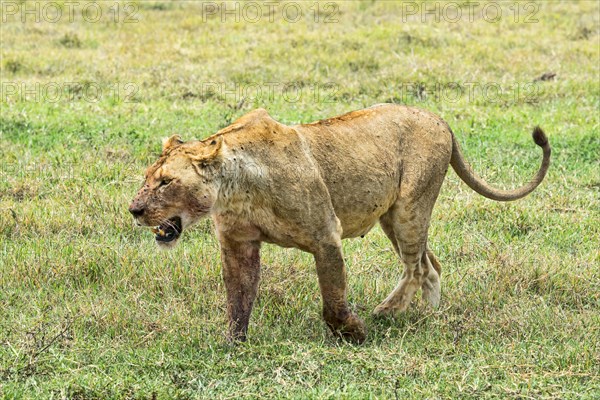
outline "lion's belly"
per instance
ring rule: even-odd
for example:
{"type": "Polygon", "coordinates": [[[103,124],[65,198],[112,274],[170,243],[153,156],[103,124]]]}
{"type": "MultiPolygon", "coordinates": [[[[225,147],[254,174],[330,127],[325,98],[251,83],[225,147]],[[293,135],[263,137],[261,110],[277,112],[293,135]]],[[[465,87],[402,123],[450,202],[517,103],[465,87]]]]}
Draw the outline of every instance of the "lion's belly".
{"type": "Polygon", "coordinates": [[[352,221],[346,221],[346,225],[343,221],[342,226],[343,230],[342,237],[343,239],[348,238],[353,238],[366,235],[375,225],[378,221],[378,218],[372,218],[367,221],[363,220],[360,225],[352,221]]]}
{"type": "Polygon", "coordinates": [[[357,237],[365,234],[377,223],[379,218],[386,212],[397,199],[401,170],[401,164],[398,140],[391,134],[382,133],[379,138],[379,142],[373,138],[357,140],[360,145],[353,145],[351,140],[343,137],[328,141],[330,151],[325,153],[320,149],[313,152],[319,164],[321,176],[327,187],[334,210],[342,225],[344,238],[357,237]],[[331,157],[333,152],[337,153],[335,157],[331,157]]]}
{"type": "Polygon", "coordinates": [[[371,175],[366,180],[363,175],[361,180],[346,179],[343,185],[337,185],[329,188],[332,201],[336,215],[340,221],[343,229],[342,238],[349,238],[362,236],[368,233],[378,221],[381,216],[388,211],[397,198],[398,192],[398,175],[393,173],[383,174],[371,175]]]}

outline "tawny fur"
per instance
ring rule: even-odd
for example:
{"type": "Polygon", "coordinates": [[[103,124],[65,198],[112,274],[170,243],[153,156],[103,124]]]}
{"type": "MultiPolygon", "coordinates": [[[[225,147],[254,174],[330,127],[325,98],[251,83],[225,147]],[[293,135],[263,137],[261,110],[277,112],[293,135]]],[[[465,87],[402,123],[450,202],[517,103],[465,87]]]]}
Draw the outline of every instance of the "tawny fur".
{"type": "Polygon", "coordinates": [[[432,210],[447,170],[450,164],[470,187],[487,197],[498,200],[515,200],[528,194],[540,184],[549,166],[550,148],[545,134],[538,127],[534,132],[535,142],[544,149],[542,166],[533,180],[523,187],[512,191],[503,191],[492,188],[474,173],[463,157],[449,126],[435,114],[415,108],[385,104],[309,124],[286,126],[272,119],[264,109],[255,110],[206,140],[182,143],[178,136],[166,140],[161,158],[147,170],[145,184],[134,201],[136,205],[143,205],[146,213],[137,220],[143,225],[156,225],[166,218],[181,216],[185,228],[207,214],[212,217],[221,246],[224,279],[227,291],[231,338],[244,340],[253,303],[257,292],[260,272],[260,242],[266,242],[300,249],[314,254],[323,302],[323,316],[329,327],[337,334],[362,343],[366,336],[365,324],[349,309],[346,297],[346,274],[341,248],[341,239],[365,235],[378,221],[404,264],[404,273],[397,287],[375,310],[375,314],[393,314],[406,310],[417,290],[422,288],[424,298],[436,307],[440,300],[440,265],[427,245],[427,234],[432,210]]]}

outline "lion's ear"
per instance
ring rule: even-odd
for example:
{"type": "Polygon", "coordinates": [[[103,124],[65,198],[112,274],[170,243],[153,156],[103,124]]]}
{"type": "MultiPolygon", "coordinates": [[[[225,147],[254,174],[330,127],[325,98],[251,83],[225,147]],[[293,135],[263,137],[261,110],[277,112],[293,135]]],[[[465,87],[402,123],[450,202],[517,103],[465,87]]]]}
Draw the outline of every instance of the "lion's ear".
{"type": "Polygon", "coordinates": [[[223,142],[223,137],[221,136],[217,136],[207,142],[209,147],[211,151],[212,152],[210,153],[219,152],[223,142]]]}
{"type": "Polygon", "coordinates": [[[174,135],[169,138],[164,138],[163,141],[163,152],[164,152],[171,148],[176,147],[184,143],[181,138],[181,136],[176,134],[177,135],[174,135]]]}
{"type": "Polygon", "coordinates": [[[193,156],[192,158],[200,167],[205,167],[221,160],[222,158],[222,152],[223,136],[218,136],[199,143],[200,146],[202,146],[200,151],[198,155],[193,156]]]}
{"type": "Polygon", "coordinates": [[[217,136],[207,142],[208,146],[208,154],[202,158],[207,162],[211,162],[218,161],[221,157],[221,152],[223,140],[223,136],[217,136]]]}

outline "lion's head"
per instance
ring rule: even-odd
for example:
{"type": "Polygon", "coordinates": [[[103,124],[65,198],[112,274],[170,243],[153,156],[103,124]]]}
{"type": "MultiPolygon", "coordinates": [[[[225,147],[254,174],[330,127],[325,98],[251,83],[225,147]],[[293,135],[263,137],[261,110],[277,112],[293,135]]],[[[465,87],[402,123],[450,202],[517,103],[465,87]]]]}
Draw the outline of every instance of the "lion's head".
{"type": "Polygon", "coordinates": [[[218,183],[215,172],[215,166],[219,163],[222,138],[217,137],[203,141],[195,141],[184,143],[177,134],[164,141],[162,154],[158,160],[146,170],[144,183],[129,207],[129,210],[134,217],[138,225],[152,227],[157,244],[163,247],[173,247],[183,231],[201,218],[209,214],[218,194],[218,183]]]}

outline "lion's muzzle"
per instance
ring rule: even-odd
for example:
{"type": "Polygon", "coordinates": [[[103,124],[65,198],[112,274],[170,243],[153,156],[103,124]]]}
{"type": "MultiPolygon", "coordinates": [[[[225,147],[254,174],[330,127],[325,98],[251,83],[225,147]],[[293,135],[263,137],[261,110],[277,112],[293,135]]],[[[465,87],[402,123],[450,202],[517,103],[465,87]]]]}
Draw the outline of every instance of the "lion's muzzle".
{"type": "Polygon", "coordinates": [[[129,207],[129,211],[135,218],[140,217],[144,214],[145,208],[141,203],[137,201],[133,201],[129,207]]]}

